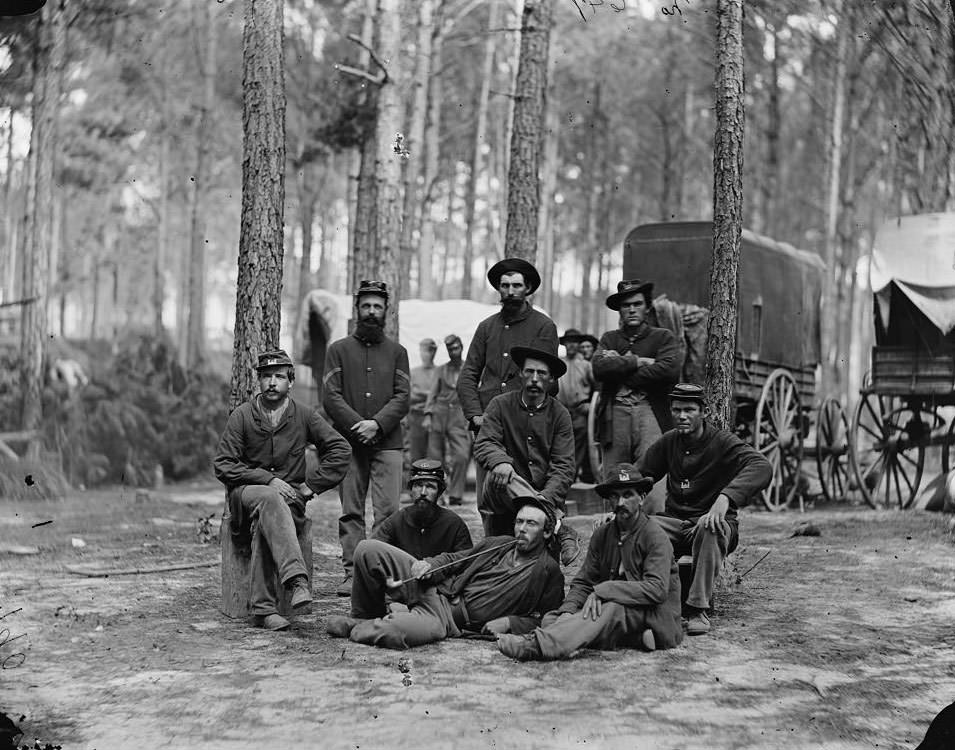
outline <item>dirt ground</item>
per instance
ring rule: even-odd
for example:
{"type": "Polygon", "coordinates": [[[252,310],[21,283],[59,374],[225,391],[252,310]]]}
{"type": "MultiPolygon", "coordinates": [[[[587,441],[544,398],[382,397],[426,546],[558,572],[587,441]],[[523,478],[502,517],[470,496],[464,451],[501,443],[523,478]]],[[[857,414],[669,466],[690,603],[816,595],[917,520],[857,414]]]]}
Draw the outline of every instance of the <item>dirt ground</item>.
{"type": "MultiPolygon", "coordinates": [[[[219,567],[88,579],[65,569],[123,569],[218,560],[218,545],[197,543],[196,520],[221,510],[222,490],[211,485],[169,488],[146,499],[129,490],[78,492],[62,502],[0,503],[0,625],[19,638],[0,647],[0,707],[24,730],[20,745],[38,740],[68,748],[116,749],[173,747],[458,748],[913,748],[938,710],[955,700],[955,559],[946,516],[916,511],[894,512],[842,507],[776,514],[747,510],[742,517],[742,545],[729,564],[710,635],[688,639],[677,649],[657,653],[584,651],[567,663],[517,663],[502,656],[490,641],[453,640],[407,652],[391,652],[327,637],[324,618],[347,611],[347,600],[333,595],[341,576],[337,540],[337,496],[327,493],[308,506],[314,521],[315,605],[285,633],[264,632],[218,613],[219,567]],[[821,530],[819,537],[789,536],[795,523],[810,520],[821,530]],[[9,548],[34,546],[39,554],[12,554],[9,548]]],[[[478,538],[479,526],[472,496],[461,511],[478,538]]],[[[570,519],[589,538],[594,516],[570,519]]]]}

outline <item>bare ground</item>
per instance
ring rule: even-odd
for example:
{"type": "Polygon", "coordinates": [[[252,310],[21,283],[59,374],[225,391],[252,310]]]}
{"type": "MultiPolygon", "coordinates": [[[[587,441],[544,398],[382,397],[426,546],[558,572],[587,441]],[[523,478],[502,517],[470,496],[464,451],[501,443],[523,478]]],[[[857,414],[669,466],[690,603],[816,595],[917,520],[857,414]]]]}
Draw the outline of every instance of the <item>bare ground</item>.
{"type": "MultiPolygon", "coordinates": [[[[176,572],[89,578],[69,573],[65,567],[118,569],[218,560],[218,546],[196,543],[196,518],[221,510],[221,490],[210,486],[172,488],[145,501],[128,490],[77,493],[62,502],[0,503],[0,626],[27,636],[0,646],[0,661],[23,652],[0,671],[0,707],[24,730],[21,745],[36,739],[68,748],[305,747],[328,748],[826,748],[911,748],[918,744],[935,713],[955,699],[955,561],[946,518],[937,514],[840,508],[781,514],[744,512],[741,547],[731,559],[716,606],[713,632],[665,653],[583,651],[571,662],[518,664],[500,655],[491,641],[454,640],[402,653],[331,639],[324,632],[325,616],[347,612],[347,600],[333,596],[340,577],[337,540],[337,496],[328,493],[308,506],[314,525],[316,603],[287,633],[266,633],[218,613],[219,573],[217,566],[176,572]],[[809,519],[820,528],[820,537],[788,536],[794,524],[809,519]],[[39,547],[36,556],[3,553],[11,545],[39,547]]],[[[472,497],[461,511],[478,538],[480,529],[472,497]]],[[[576,517],[572,523],[588,538],[594,517],[576,517]]]]}

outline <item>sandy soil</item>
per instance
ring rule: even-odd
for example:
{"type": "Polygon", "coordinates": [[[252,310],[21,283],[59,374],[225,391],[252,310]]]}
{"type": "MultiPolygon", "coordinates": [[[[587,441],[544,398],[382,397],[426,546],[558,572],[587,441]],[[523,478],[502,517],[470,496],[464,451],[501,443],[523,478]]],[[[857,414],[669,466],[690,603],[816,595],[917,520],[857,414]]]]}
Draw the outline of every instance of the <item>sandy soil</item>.
{"type": "MultiPolygon", "coordinates": [[[[408,652],[389,652],[325,636],[324,617],[347,611],[347,601],[333,595],[340,578],[336,527],[338,498],[330,493],[313,502],[316,603],[311,614],[298,618],[291,632],[272,634],[218,613],[219,568],[209,567],[169,573],[89,578],[69,573],[65,567],[119,569],[218,560],[218,547],[196,542],[196,518],[220,511],[222,494],[216,486],[173,488],[145,499],[128,490],[78,493],[59,503],[0,503],[0,626],[26,636],[0,646],[0,661],[23,652],[0,671],[0,706],[24,731],[20,744],[40,742],[100,750],[161,747],[486,748],[911,748],[918,744],[934,714],[955,699],[955,561],[946,518],[935,514],[839,508],[782,514],[744,512],[742,546],[731,559],[716,606],[713,632],[665,653],[583,651],[570,662],[522,664],[504,658],[489,641],[448,641],[408,652]],[[819,537],[789,536],[795,523],[810,520],[819,527],[819,537]],[[39,548],[35,555],[10,554],[10,546],[39,548]]],[[[461,511],[477,537],[481,535],[472,497],[461,511]]],[[[588,538],[594,517],[575,517],[572,523],[588,538]]]]}

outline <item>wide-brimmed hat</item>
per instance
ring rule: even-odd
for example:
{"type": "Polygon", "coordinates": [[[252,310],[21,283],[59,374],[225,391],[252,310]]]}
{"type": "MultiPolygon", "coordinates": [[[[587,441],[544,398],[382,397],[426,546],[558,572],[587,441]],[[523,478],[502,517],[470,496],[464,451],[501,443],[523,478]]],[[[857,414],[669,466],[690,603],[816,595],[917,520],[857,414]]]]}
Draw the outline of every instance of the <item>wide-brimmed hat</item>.
{"type": "Polygon", "coordinates": [[[701,405],[705,404],[705,392],[704,388],[698,385],[687,383],[679,383],[673,387],[668,396],[670,400],[693,401],[700,403],[701,405]]]}
{"type": "Polygon", "coordinates": [[[363,295],[368,294],[372,294],[384,297],[386,301],[389,299],[389,293],[387,288],[387,284],[383,281],[375,280],[361,280],[358,289],[354,295],[356,301],[363,295]]]}
{"type": "Polygon", "coordinates": [[[617,491],[628,488],[633,488],[642,493],[648,493],[654,484],[652,479],[644,476],[634,464],[622,463],[607,470],[604,482],[595,486],[594,489],[597,494],[604,498],[608,497],[611,491],[617,491]]]}
{"type": "Polygon", "coordinates": [[[588,342],[592,344],[596,348],[599,344],[599,340],[594,336],[586,333],[581,335],[579,343],[588,342]]]}
{"type": "Polygon", "coordinates": [[[574,328],[568,328],[563,336],[559,337],[558,341],[562,345],[569,343],[578,343],[583,340],[584,334],[580,331],[574,328]]]}
{"type": "Polygon", "coordinates": [[[536,268],[526,260],[519,258],[507,258],[494,264],[487,273],[488,280],[493,288],[498,289],[501,278],[505,273],[519,273],[523,275],[525,284],[528,288],[528,294],[532,293],[540,286],[541,278],[536,268]]]}
{"type": "Polygon", "coordinates": [[[408,485],[409,490],[412,483],[417,480],[431,479],[437,482],[439,489],[438,494],[443,493],[446,487],[445,472],[442,464],[439,460],[431,459],[419,459],[411,464],[408,485]]]}
{"type": "Polygon", "coordinates": [[[641,292],[646,294],[647,299],[652,299],[653,283],[648,281],[643,281],[639,279],[632,279],[619,282],[617,286],[617,292],[609,296],[606,301],[606,304],[610,309],[619,311],[623,299],[636,293],[641,292]]]}
{"type": "Polygon", "coordinates": [[[523,368],[526,359],[531,358],[537,359],[544,362],[548,365],[552,377],[556,379],[564,375],[567,371],[567,367],[565,362],[555,354],[542,350],[531,347],[519,346],[515,346],[510,349],[509,354],[514,363],[519,369],[523,368]]]}
{"type": "Polygon", "coordinates": [[[259,355],[255,368],[257,372],[272,367],[279,367],[283,366],[294,367],[294,363],[286,352],[281,349],[273,349],[265,352],[259,355]]]}

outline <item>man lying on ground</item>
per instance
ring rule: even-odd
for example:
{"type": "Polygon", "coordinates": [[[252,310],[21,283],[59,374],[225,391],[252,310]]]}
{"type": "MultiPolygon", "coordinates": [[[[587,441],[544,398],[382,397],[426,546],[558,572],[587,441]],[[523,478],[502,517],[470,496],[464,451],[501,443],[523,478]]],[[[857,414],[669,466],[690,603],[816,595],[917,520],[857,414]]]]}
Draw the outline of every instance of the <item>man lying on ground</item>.
{"type": "Polygon", "coordinates": [[[566,658],[580,648],[614,649],[617,645],[638,646],[648,651],[676,647],[683,639],[680,612],[680,580],[667,534],[643,510],[644,500],[653,483],[630,464],[620,464],[608,475],[609,479],[594,489],[612,504],[614,518],[594,531],[583,566],[572,582],[568,594],[560,608],[544,616],[540,627],[525,635],[501,634],[497,645],[503,654],[519,660],[549,660],[566,658]]]}
{"type": "Polygon", "coordinates": [[[470,550],[444,554],[420,560],[397,548],[376,540],[362,541],[356,549],[351,617],[335,616],[328,618],[326,624],[329,635],[349,638],[354,642],[396,649],[404,649],[458,636],[465,630],[495,634],[528,632],[538,625],[541,614],[557,607],[562,600],[564,580],[558,563],[545,549],[547,540],[552,536],[555,521],[552,510],[535,498],[527,498],[520,506],[514,526],[514,537],[499,536],[486,538],[470,550]],[[385,595],[407,605],[409,611],[387,614],[385,595]]]}

